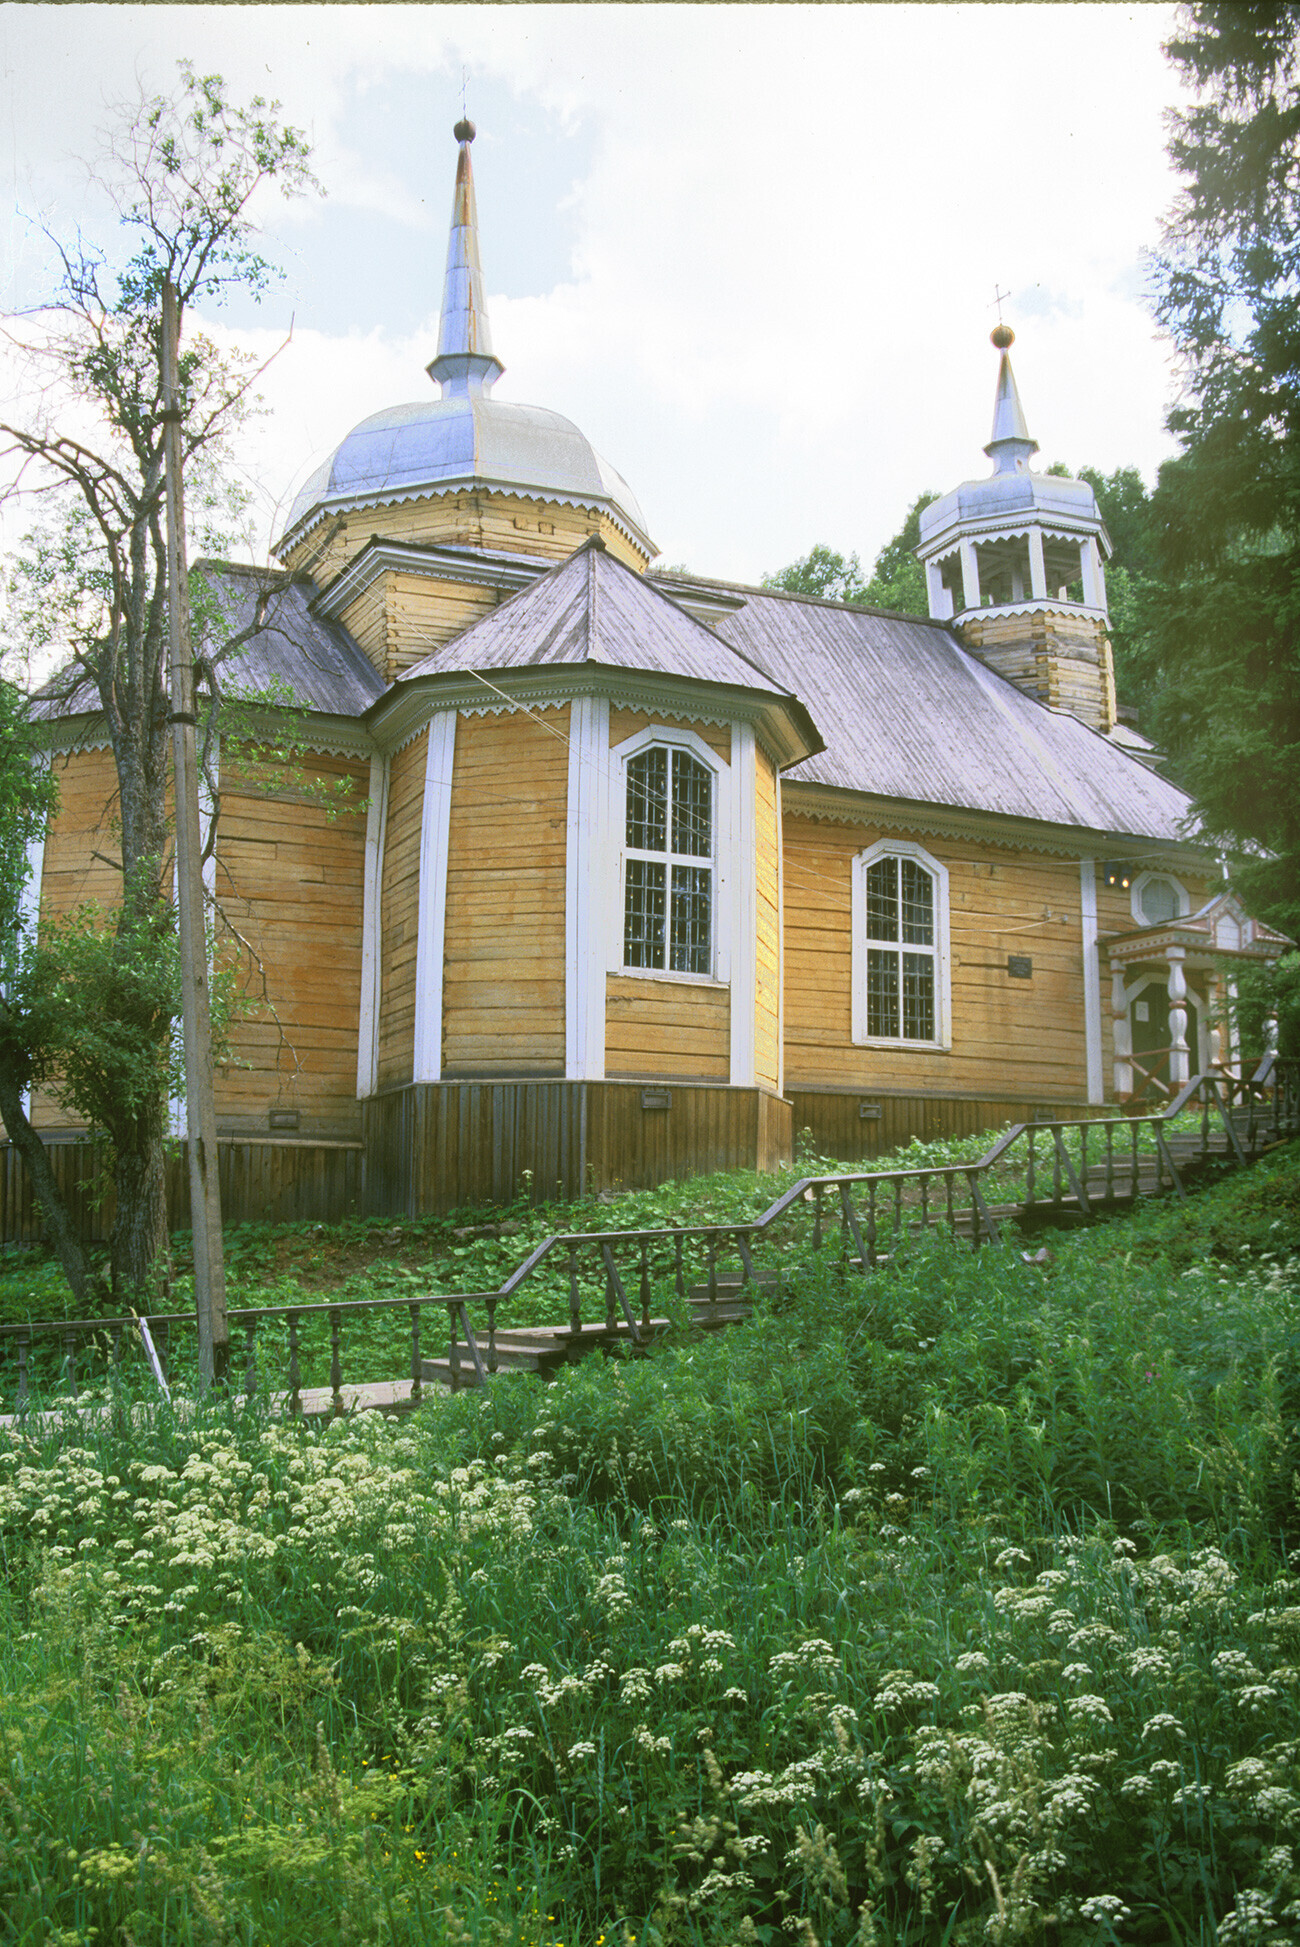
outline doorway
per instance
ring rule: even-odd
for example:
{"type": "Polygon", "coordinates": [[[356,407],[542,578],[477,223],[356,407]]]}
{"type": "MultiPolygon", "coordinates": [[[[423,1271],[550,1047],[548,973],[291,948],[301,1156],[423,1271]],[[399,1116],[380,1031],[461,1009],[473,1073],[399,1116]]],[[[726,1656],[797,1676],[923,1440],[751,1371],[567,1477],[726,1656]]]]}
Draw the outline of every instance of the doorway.
{"type": "MultiPolygon", "coordinates": [[[[1129,1013],[1135,1096],[1167,1099],[1174,1092],[1170,1078],[1170,1008],[1167,977],[1150,976],[1130,990],[1129,1013]]],[[[1201,1024],[1205,1006],[1190,987],[1185,1004],[1187,1015],[1186,1039],[1191,1076],[1202,1070],[1201,1024]]]]}

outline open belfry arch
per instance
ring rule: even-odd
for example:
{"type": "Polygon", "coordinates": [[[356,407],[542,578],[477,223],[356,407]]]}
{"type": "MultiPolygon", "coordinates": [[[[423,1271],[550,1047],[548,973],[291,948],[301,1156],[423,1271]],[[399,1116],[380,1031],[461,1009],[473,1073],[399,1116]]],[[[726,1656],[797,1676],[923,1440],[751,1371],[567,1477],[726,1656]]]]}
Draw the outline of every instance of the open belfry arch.
{"type": "MultiPolygon", "coordinates": [[[[1188,804],[1118,721],[1106,613],[1104,527],[1087,484],[1038,473],[1001,325],[990,475],[943,496],[921,518],[931,617],[906,617],[663,571],[633,491],[566,417],[502,398],[485,297],[471,163],[472,124],[461,122],[437,354],[427,397],[366,419],[307,478],[275,547],[284,572],[205,563],[213,607],[231,632],[248,631],[229,671],[270,725],[291,691],[308,753],[283,764],[223,745],[213,891],[251,999],[217,1089],[222,1138],[254,1160],[273,1143],[300,1160],[295,1199],[331,1147],[359,1157],[348,1191],[373,1210],[437,1209],[473,1197],[644,1183],[720,1167],[775,1165],[807,1126],[822,1150],[853,1159],[914,1134],[954,1133],[1134,1092],[1149,1078],[1138,1054],[1155,996],[1166,1079],[1187,1065],[1189,1018],[1209,1059],[1230,1060],[1208,965],[1234,928],[1237,953],[1258,959],[1285,946],[1223,897],[1219,866],[1188,830],[1188,804]]],[[[42,916],[113,891],[99,836],[112,812],[101,726],[64,702],[47,710],[64,801],[40,857],[42,916]]]]}

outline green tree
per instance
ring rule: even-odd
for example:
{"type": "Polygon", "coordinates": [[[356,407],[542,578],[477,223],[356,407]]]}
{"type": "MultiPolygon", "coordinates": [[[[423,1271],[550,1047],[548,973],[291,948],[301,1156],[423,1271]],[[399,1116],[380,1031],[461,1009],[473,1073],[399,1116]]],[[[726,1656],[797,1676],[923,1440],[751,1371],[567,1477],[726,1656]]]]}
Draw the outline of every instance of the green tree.
{"type": "Polygon", "coordinates": [[[1168,420],[1183,450],[1162,468],[1151,511],[1161,589],[1147,616],[1158,683],[1154,726],[1207,829],[1232,850],[1234,879],[1253,911],[1293,935],[1300,932],[1300,305],[1300,61],[1300,4],[1244,6],[1201,2],[1187,9],[1166,51],[1197,97],[1173,118],[1169,152],[1184,181],[1158,257],[1158,316],[1178,346],[1183,366],[1182,399],[1168,420]]]}
{"type": "Polygon", "coordinates": [[[937,497],[931,490],[921,493],[913,503],[900,530],[878,553],[870,578],[864,580],[860,560],[856,552],[847,557],[819,542],[806,556],[762,579],[762,586],[863,607],[877,607],[919,616],[929,613],[924,573],[914,554],[920,538],[919,525],[921,510],[937,497]]]}
{"type": "MultiPolygon", "coordinates": [[[[142,1003],[139,975],[149,987],[167,960],[161,946],[171,929],[167,788],[169,737],[160,300],[164,277],[176,291],[178,318],[236,287],[261,294],[270,273],[257,249],[251,202],[269,182],[290,195],[311,185],[305,142],[262,98],[234,107],[221,80],[183,65],[177,98],[151,97],[123,117],[94,171],[114,201],[134,252],[119,269],[80,242],[58,246],[62,277],[50,305],[20,347],[28,368],[31,414],[0,424],[22,491],[40,495],[55,509],[16,565],[13,608],[26,648],[60,654],[64,672],[46,696],[45,709],[94,709],[102,715],[116,771],[122,901],[110,927],[111,979],[86,944],[65,940],[64,1018],[75,1016],[73,985],[88,980],[85,1019],[97,1005],[123,1009],[124,1047],[136,1037],[144,1079],[112,1135],[116,1206],[111,1262],[115,1286],[146,1291],[167,1248],[165,1185],[166,1102],[161,1080],[170,1057],[172,1022],[167,1006],[142,1003]]],[[[206,505],[217,505],[225,447],[246,408],[255,373],[191,330],[182,341],[183,450],[186,473],[206,505]]],[[[33,997],[32,1023],[50,1018],[33,997]]]]}

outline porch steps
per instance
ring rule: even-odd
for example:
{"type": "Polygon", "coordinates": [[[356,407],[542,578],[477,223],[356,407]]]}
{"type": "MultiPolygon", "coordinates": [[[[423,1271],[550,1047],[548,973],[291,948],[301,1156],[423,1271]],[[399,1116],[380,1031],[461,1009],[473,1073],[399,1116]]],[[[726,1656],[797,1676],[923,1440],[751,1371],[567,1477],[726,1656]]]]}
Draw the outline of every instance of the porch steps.
{"type": "MultiPolygon", "coordinates": [[[[576,1331],[567,1325],[503,1328],[495,1334],[497,1372],[531,1372],[549,1380],[565,1365],[578,1363],[588,1355],[620,1344],[635,1345],[627,1322],[621,1319],[612,1329],[603,1324],[584,1325],[576,1331]]],[[[739,1273],[719,1274],[712,1298],[708,1284],[698,1284],[688,1289],[687,1300],[693,1330],[714,1331],[749,1318],[753,1306],[742,1296],[743,1284],[739,1273]]],[[[420,1366],[424,1382],[450,1386],[453,1378],[450,1357],[423,1358],[420,1366]]],[[[459,1360],[459,1386],[476,1387],[477,1377],[470,1352],[462,1345],[459,1360]]],[[[651,1318],[647,1335],[645,1325],[639,1326],[644,1338],[653,1341],[672,1328],[668,1317],[651,1318]]],[[[486,1367],[488,1355],[487,1332],[476,1325],[480,1355],[486,1367]]],[[[750,1285],[775,1285],[776,1274],[758,1273],[750,1285]]]]}

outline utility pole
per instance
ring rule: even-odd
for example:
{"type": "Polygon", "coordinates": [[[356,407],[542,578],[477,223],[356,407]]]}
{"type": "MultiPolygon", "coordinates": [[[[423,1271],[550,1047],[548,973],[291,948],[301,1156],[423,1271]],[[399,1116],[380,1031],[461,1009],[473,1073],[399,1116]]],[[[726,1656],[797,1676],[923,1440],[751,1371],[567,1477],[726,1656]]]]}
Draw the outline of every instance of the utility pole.
{"type": "Polygon", "coordinates": [[[225,1376],[229,1352],[211,1048],[210,997],[202,878],[195,704],[183,512],[181,407],[178,377],[177,316],[174,290],[169,277],[163,283],[162,370],[164,400],[171,712],[175,833],[175,873],[181,961],[186,1108],[200,1380],[205,1389],[225,1376]]]}

